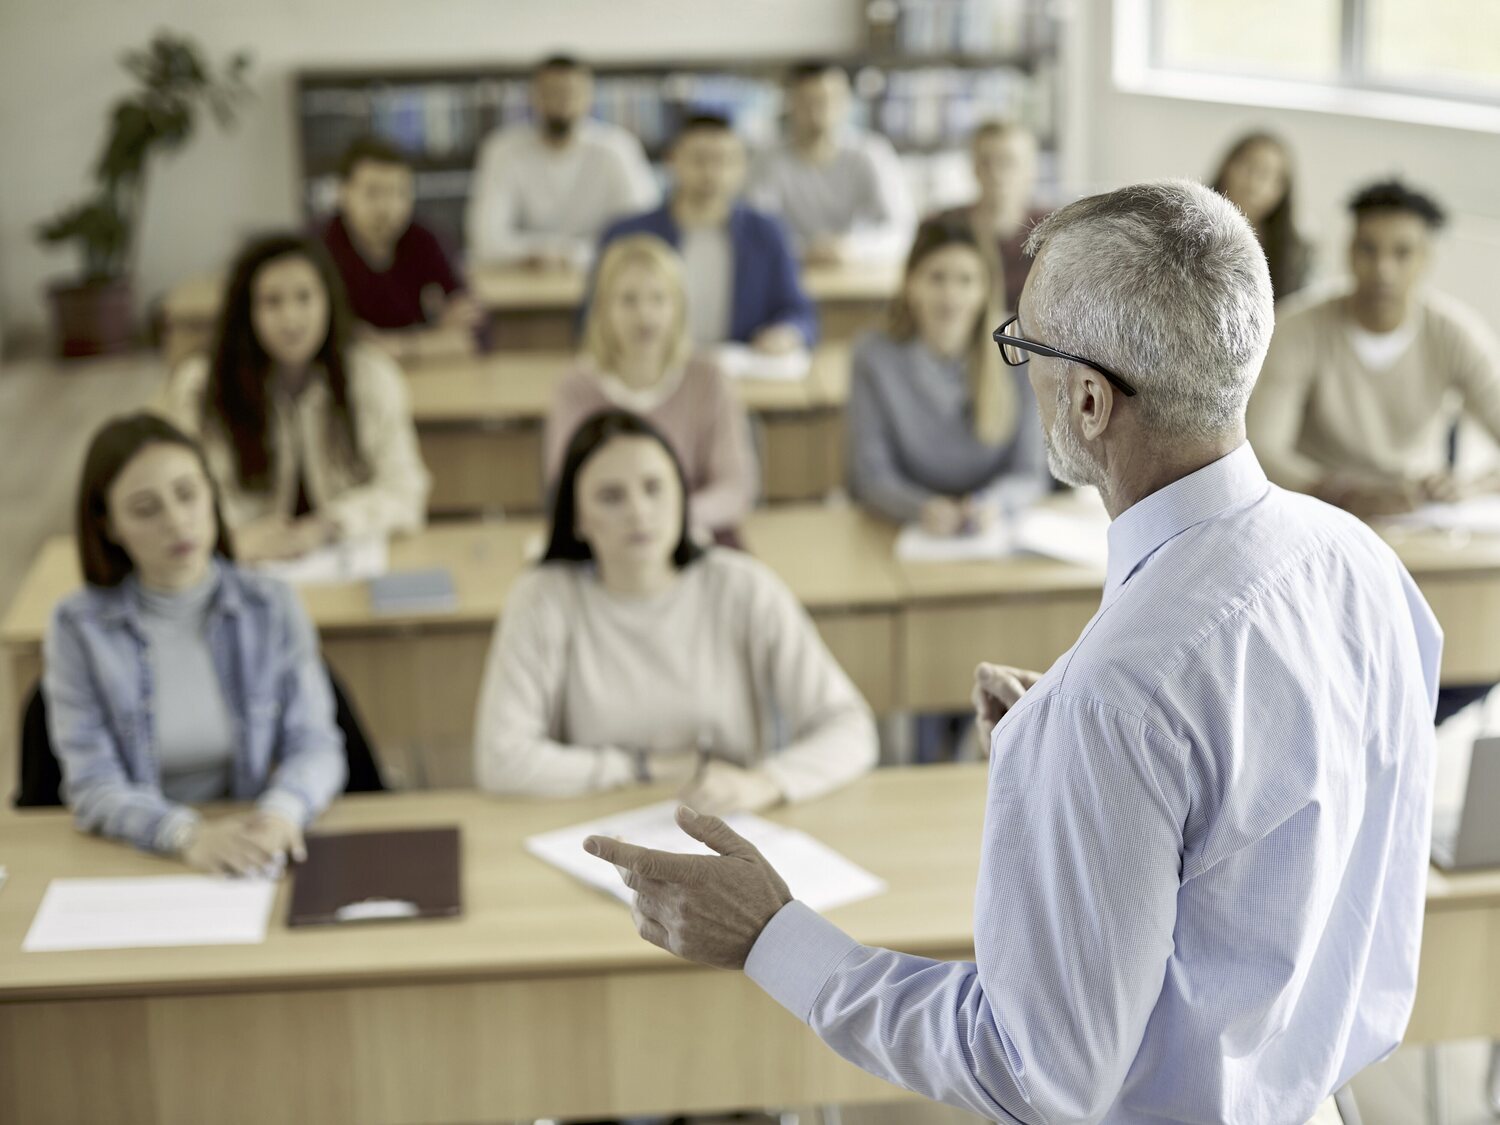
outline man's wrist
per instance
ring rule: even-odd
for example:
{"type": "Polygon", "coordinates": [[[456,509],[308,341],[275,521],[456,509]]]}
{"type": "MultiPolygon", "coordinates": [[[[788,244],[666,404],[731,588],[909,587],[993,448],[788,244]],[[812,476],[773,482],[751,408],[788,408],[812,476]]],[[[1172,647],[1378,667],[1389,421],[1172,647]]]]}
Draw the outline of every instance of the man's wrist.
{"type": "Polygon", "coordinates": [[[862,948],[861,944],[801,902],[794,900],[785,904],[766,924],[748,954],[744,968],[746,975],[803,1022],[810,1022],[813,1007],[833,973],[850,954],[862,948]]]}

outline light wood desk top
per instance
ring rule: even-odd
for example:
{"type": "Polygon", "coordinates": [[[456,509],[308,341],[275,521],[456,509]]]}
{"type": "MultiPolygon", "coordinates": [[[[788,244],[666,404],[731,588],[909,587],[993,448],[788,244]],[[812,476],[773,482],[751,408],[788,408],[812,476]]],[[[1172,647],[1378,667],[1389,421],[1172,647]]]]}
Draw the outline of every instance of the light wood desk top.
{"type": "MultiPolygon", "coordinates": [[[[66,814],[52,811],[0,816],[0,849],[10,874],[0,902],[0,1000],[265,989],[295,984],[511,977],[586,973],[681,964],[637,938],[627,909],[524,852],[524,837],[670,797],[670,792],[633,790],[573,801],[503,801],[472,792],[403,793],[343,798],[318,825],[330,831],[458,824],[462,830],[464,915],[461,919],[292,930],[285,926],[289,887],[279,890],[267,940],[263,945],[26,954],[19,949],[50,878],[138,876],[180,873],[181,865],[76,832],[66,814]]],[[[971,913],[984,804],[985,770],[974,765],[881,771],[819,802],[778,811],[771,819],[807,830],[889,882],[888,893],[833,911],[829,917],[867,941],[934,956],[962,956],[972,948],[971,913]]]]}
{"type": "MultiPolygon", "coordinates": [[[[508,352],[422,363],[409,367],[407,381],[414,420],[420,426],[537,421],[547,415],[555,385],[576,361],[572,352],[530,352],[508,352]]],[[[747,409],[755,413],[800,413],[821,408],[836,409],[844,402],[848,380],[849,349],[846,344],[825,344],[815,349],[809,374],[800,381],[741,379],[732,381],[747,409]]]]}
{"type": "MultiPolygon", "coordinates": [[[[389,561],[394,572],[443,566],[453,575],[458,603],[454,612],[375,615],[371,610],[365,582],[300,587],[299,593],[314,624],[321,629],[358,630],[450,625],[456,622],[496,619],[508,591],[525,566],[524,546],[541,528],[538,520],[433,525],[414,536],[392,539],[389,561]]],[[[54,606],[81,584],[72,537],[62,536],[49,540],[30,568],[0,628],[0,644],[19,645],[38,642],[45,631],[54,606]]]]}
{"type": "MultiPolygon", "coordinates": [[[[539,517],[490,522],[434,524],[413,536],[392,538],[389,563],[393,572],[440,567],[453,573],[458,605],[453,611],[378,616],[371,612],[365,582],[301,587],[300,592],[311,619],[317,628],[350,631],[452,626],[495,621],[516,578],[529,564],[525,552],[539,541],[546,525],[539,517]]],[[[900,594],[886,531],[851,509],[791,506],[754,511],[743,529],[752,551],[781,575],[800,602],[812,610],[868,606],[893,607],[900,594]]],[[[32,563],[0,626],[0,644],[25,647],[39,644],[56,604],[80,585],[76,555],[69,535],[50,538],[32,563]]]]}
{"type": "MultiPolygon", "coordinates": [[[[587,282],[586,273],[574,270],[532,270],[521,267],[480,266],[469,270],[470,287],[481,306],[498,311],[540,311],[571,312],[581,304],[587,282]]],[[[877,303],[891,298],[901,283],[900,263],[803,267],[802,281],[810,297],[817,303],[877,303]]],[[[175,324],[203,323],[214,320],[221,302],[226,277],[222,272],[195,276],[171,288],[161,304],[168,321],[175,324]]]]}

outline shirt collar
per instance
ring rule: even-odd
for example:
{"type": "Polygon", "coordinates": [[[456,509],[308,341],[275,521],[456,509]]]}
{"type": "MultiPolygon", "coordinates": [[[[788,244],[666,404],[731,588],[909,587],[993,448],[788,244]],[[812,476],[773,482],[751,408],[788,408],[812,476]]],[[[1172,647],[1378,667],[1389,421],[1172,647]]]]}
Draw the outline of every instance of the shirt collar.
{"type": "Polygon", "coordinates": [[[1145,497],[1117,517],[1108,529],[1108,558],[1105,591],[1106,600],[1119,590],[1150,555],[1176,535],[1229,509],[1261,498],[1270,485],[1248,441],[1231,453],[1145,497]]]}

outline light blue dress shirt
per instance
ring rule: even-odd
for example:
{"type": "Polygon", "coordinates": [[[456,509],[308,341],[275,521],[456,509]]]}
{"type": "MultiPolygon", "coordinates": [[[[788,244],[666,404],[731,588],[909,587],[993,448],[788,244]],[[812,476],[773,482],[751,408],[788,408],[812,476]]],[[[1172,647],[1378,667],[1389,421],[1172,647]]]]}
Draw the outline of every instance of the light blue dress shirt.
{"type": "Polygon", "coordinates": [[[903,1087],[1003,1122],[1304,1123],[1330,1093],[1399,1044],[1413,1004],[1424,905],[1441,629],[1392,551],[1358,521],[1315,500],[1272,487],[1246,446],[1140,501],[1112,523],[1103,603],[1078,640],[995,729],[975,917],[976,964],[938,962],[861,945],[797,902],[778,912],[754,946],[745,971],[847,1059],[903,1087]]]}

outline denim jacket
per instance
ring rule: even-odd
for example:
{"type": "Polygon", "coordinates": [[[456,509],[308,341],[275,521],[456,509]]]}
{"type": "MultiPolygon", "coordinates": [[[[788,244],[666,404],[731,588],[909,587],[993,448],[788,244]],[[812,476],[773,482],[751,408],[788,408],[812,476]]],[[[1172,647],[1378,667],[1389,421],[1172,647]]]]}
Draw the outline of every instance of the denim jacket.
{"type": "MultiPolygon", "coordinates": [[[[63,794],[81,829],[127,840],[147,850],[166,850],[184,822],[198,817],[194,809],[168,801],[161,793],[153,717],[154,683],[139,611],[136,578],[132,575],[116,588],[87,587],[64,600],[54,612],[44,647],[43,685],[49,734],[63,774],[63,794]]],[[[230,799],[250,801],[304,825],[316,817],[343,788],[347,773],[342,734],[335,722],[335,703],[312,627],[291,588],[274,580],[250,574],[223,560],[214,560],[219,581],[209,606],[207,642],[236,732],[230,799]]]]}

